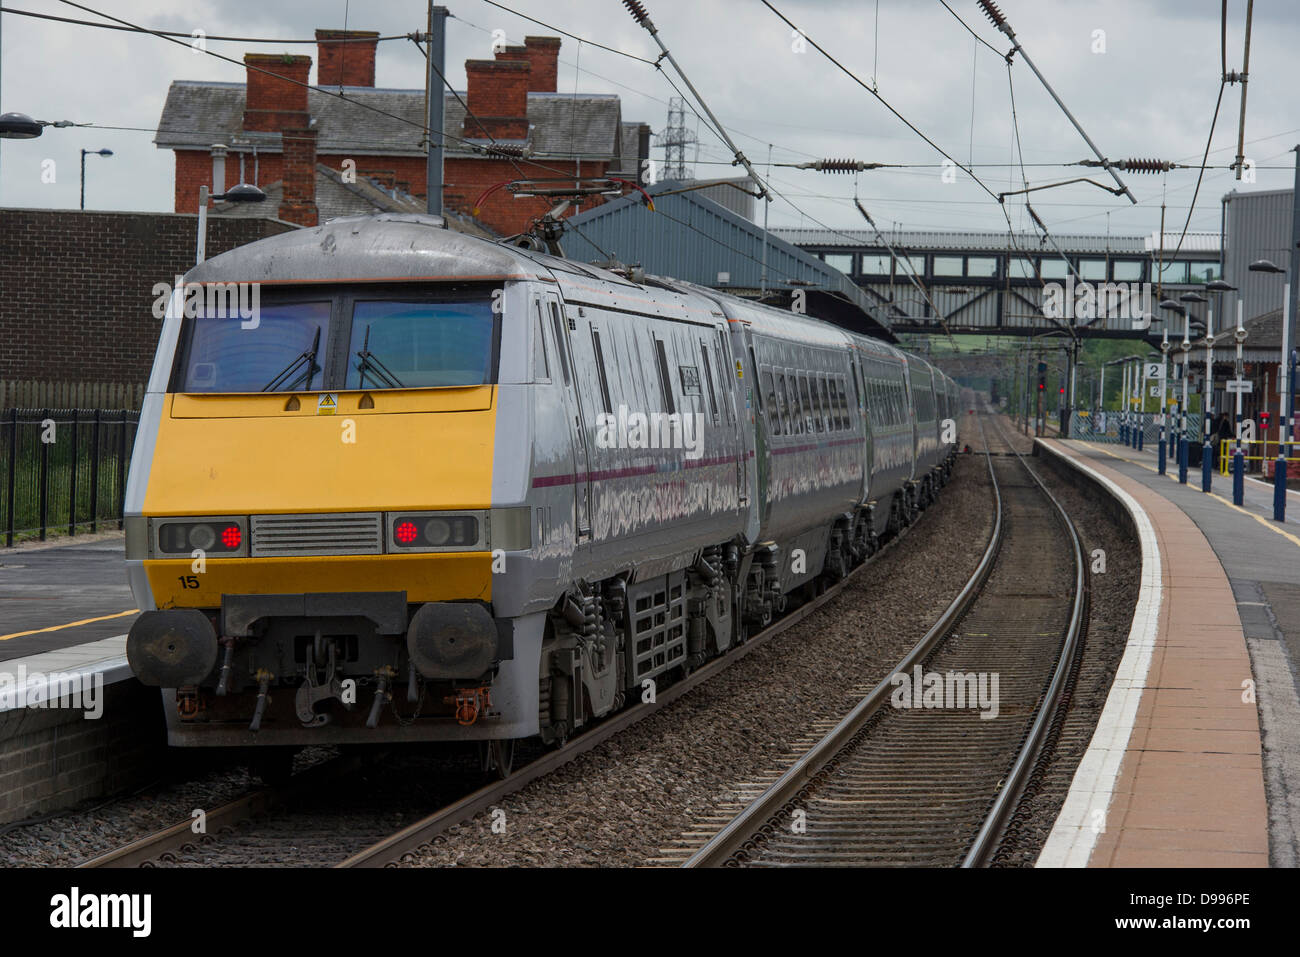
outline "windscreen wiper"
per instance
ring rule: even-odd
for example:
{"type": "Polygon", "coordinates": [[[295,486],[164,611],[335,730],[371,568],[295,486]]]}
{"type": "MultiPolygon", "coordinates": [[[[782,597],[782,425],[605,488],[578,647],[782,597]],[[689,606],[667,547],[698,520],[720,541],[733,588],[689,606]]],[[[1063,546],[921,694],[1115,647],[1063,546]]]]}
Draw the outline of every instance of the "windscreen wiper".
{"type": "Polygon", "coordinates": [[[316,360],[321,334],[319,325],[316,329],[310,349],[304,351],[294,359],[264,387],[259,391],[285,391],[284,387],[297,382],[297,378],[289,379],[303,362],[307,362],[305,389],[310,389],[312,377],[321,367],[317,365],[316,360]]]}
{"type": "Polygon", "coordinates": [[[354,354],[360,361],[357,365],[360,376],[358,388],[364,388],[364,382],[367,371],[371,372],[373,378],[390,388],[405,388],[398,378],[368,349],[370,328],[368,325],[363,342],[363,348],[354,354]]]}

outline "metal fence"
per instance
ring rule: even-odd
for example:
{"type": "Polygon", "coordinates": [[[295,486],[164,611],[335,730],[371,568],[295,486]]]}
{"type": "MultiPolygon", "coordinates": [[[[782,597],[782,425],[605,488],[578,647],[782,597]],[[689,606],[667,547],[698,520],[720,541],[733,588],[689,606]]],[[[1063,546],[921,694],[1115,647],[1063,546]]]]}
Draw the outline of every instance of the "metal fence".
{"type": "Polygon", "coordinates": [[[104,522],[121,528],[127,469],[140,414],[131,410],[11,409],[0,413],[0,474],[5,482],[0,497],[0,524],[7,547],[26,539],[46,540],[49,533],[73,535],[86,530],[96,532],[104,522]]]}
{"type": "MultiPolygon", "coordinates": [[[[1122,436],[1121,425],[1141,427],[1143,447],[1155,450],[1159,441],[1161,428],[1158,413],[1132,413],[1126,417],[1122,412],[1075,412],[1071,418],[1070,437],[1079,440],[1107,443],[1120,443],[1126,441],[1122,436]]],[[[1187,419],[1188,442],[1199,447],[1202,441],[1202,417],[1198,414],[1188,414],[1187,419]]],[[[1170,438],[1178,425],[1178,417],[1175,412],[1169,416],[1170,438]]]]}

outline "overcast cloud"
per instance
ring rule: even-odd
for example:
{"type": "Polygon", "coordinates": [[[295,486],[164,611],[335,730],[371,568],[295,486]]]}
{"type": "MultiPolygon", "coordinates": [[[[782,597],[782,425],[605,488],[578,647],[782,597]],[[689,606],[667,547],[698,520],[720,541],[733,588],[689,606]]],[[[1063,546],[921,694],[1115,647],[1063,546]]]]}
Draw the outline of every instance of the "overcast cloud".
{"type": "MultiPolygon", "coordinates": [[[[939,155],[813,48],[794,53],[791,31],[758,0],[644,0],[666,43],[748,156],[762,168],[772,143],[774,162],[799,162],[819,155],[919,165],[917,169],[868,171],[857,178],[860,197],[879,223],[917,228],[1006,229],[998,204],[960,171],[954,184],[941,181],[939,155]]],[[[1219,3],[1213,0],[1006,0],[1000,3],[1026,49],[1107,156],[1152,157],[1199,164],[1219,88],[1219,3]],[[1104,31],[1105,53],[1093,52],[1097,31],[1104,31]]],[[[959,161],[1006,165],[1015,159],[1005,61],[972,38],[937,0],[880,0],[863,0],[844,2],[772,1],[810,36],[866,81],[875,75],[880,94],[959,161]]],[[[0,109],[47,119],[153,129],[173,79],[243,80],[244,69],[152,37],[6,15],[0,45],[0,109]]],[[[76,208],[79,148],[114,150],[113,158],[88,157],[87,206],[95,209],[172,210],[174,155],[153,145],[151,132],[51,128],[37,141],[1,141],[0,206],[76,208]],[[41,183],[41,162],[55,160],[57,182],[41,183]]],[[[1241,185],[1225,170],[1207,170],[1191,228],[1217,231],[1224,192],[1289,187],[1300,126],[1293,51],[1300,45],[1300,4],[1261,1],[1255,5],[1245,152],[1261,166],[1255,185],[1241,185]]],[[[426,5],[419,1],[231,0],[166,4],[155,0],[92,0],[87,6],[152,28],[278,38],[310,38],[318,27],[351,28],[402,34],[425,29],[426,5]]],[[[566,38],[561,49],[560,91],[617,92],[623,99],[623,117],[663,129],[672,88],[651,67],[566,38]]],[[[1084,183],[1035,194],[1034,208],[1056,232],[1152,232],[1159,226],[1162,177],[1127,174],[1139,207],[1084,183]]],[[[1011,69],[1025,163],[1076,161],[1091,153],[1023,62],[1011,69]]],[[[509,0],[508,6],[590,39],[650,58],[655,45],[616,0],[509,0]]],[[[799,209],[778,201],[771,208],[772,225],[814,225],[804,214],[841,229],[864,226],[852,203],[854,177],[780,169],[773,180],[799,209]]],[[[448,57],[450,81],[464,89],[464,59],[490,57],[491,31],[501,28],[511,42],[548,31],[479,0],[449,0],[448,57]]],[[[376,82],[382,87],[423,88],[423,58],[408,40],[380,44],[376,82]]],[[[1240,87],[1226,90],[1212,146],[1210,164],[1229,164],[1235,155],[1240,87]]],[[[1183,169],[1167,175],[1168,230],[1181,229],[1197,174],[1183,169]]],[[[1245,0],[1230,0],[1227,67],[1241,70],[1245,0]]],[[[948,1],[979,35],[1001,51],[1009,47],[970,0],[948,1]]],[[[244,51],[315,53],[314,47],[210,42],[209,48],[241,60],[244,51]]],[[[83,19],[95,17],[56,0],[12,0],[19,9],[83,19]]],[[[1020,186],[1020,169],[981,166],[975,170],[995,192],[1020,186]]],[[[1031,186],[1083,175],[1078,168],[1028,167],[1031,186]]],[[[728,159],[718,140],[700,126],[699,160],[728,159]]],[[[1026,225],[1022,204],[1014,198],[1007,205],[1016,226],[1026,225]]],[[[727,165],[699,165],[699,178],[728,173],[727,165]]]]}

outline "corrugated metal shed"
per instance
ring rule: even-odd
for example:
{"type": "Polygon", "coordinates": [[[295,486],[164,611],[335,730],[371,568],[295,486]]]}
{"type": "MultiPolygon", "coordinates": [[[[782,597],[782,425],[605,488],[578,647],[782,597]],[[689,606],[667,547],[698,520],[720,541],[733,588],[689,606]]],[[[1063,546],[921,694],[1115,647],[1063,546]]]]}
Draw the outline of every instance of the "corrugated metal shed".
{"type": "Polygon", "coordinates": [[[687,280],[705,286],[736,291],[757,291],[761,286],[766,237],[767,285],[769,289],[789,288],[792,281],[839,293],[888,330],[888,319],[848,277],[816,257],[767,232],[735,212],[695,192],[660,195],[691,184],[665,180],[647,189],[655,199],[656,212],[649,211],[640,199],[620,198],[565,220],[572,228],[564,238],[566,253],[576,260],[604,261],[608,255],[628,264],[640,264],[647,272],[687,280]]]}
{"type": "Polygon", "coordinates": [[[1234,190],[1224,196],[1224,279],[1238,289],[1244,305],[1244,316],[1249,320],[1281,308],[1286,276],[1248,272],[1249,263],[1266,258],[1284,269],[1289,268],[1289,254],[1292,231],[1293,190],[1274,190],[1240,193],[1234,190]]]}

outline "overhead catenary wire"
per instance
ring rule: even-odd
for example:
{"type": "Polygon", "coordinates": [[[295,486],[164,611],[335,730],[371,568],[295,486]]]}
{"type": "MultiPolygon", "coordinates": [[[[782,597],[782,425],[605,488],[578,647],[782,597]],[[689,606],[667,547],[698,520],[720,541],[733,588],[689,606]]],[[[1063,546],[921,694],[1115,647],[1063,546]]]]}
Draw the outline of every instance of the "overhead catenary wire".
{"type": "MultiPolygon", "coordinates": [[[[200,39],[207,41],[297,45],[318,44],[318,39],[252,37],[160,30],[132,25],[103,23],[8,7],[0,5],[0,13],[115,31],[147,33],[169,37],[182,37],[192,41],[200,39]]],[[[345,37],[331,38],[330,43],[371,43],[411,39],[411,33],[371,37],[349,38],[345,37]]]]}

